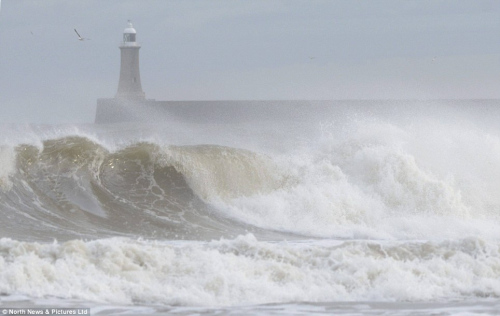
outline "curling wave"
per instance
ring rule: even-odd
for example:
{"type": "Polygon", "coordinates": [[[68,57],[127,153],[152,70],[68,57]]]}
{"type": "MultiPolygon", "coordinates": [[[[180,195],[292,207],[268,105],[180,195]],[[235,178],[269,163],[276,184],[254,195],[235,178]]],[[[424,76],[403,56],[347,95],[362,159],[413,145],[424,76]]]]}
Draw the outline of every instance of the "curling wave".
{"type": "Polygon", "coordinates": [[[162,147],[149,143],[135,143],[113,153],[95,142],[83,137],[66,137],[44,141],[42,148],[30,145],[20,145],[13,149],[4,148],[1,152],[4,163],[1,176],[0,209],[9,221],[3,221],[4,231],[8,231],[10,236],[21,238],[26,234],[17,227],[28,227],[29,234],[47,238],[74,238],[78,237],[93,238],[117,234],[122,235],[164,238],[187,239],[209,238],[244,231],[249,228],[224,217],[207,203],[214,195],[221,198],[232,198],[242,195],[249,195],[269,190],[279,185],[279,179],[272,176],[272,164],[266,157],[243,150],[217,146],[162,147]]]}

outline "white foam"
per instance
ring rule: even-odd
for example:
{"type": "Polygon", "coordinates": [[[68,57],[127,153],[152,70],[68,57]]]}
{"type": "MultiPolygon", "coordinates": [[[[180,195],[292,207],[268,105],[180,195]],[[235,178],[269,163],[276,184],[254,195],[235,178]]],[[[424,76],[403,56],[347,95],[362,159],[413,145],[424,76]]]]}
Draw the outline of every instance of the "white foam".
{"type": "MultiPolygon", "coordinates": [[[[481,235],[487,238],[500,238],[500,232],[495,228],[500,222],[500,216],[491,209],[500,209],[500,201],[496,201],[497,178],[488,176],[487,171],[475,172],[481,168],[471,166],[469,171],[460,160],[461,169],[448,168],[446,172],[428,166],[441,166],[432,163],[431,159],[461,160],[454,153],[443,157],[441,151],[427,156],[421,154],[422,148],[415,153],[416,144],[428,138],[419,134],[420,130],[405,129],[385,122],[361,123],[345,135],[331,134],[314,147],[307,148],[293,156],[273,157],[280,173],[286,170],[280,187],[273,191],[241,196],[230,199],[210,199],[213,203],[231,217],[268,229],[275,229],[313,236],[328,237],[409,239],[434,239],[481,235]]],[[[470,131],[475,143],[485,152],[500,152],[500,146],[491,146],[491,136],[481,143],[483,134],[470,131]]],[[[449,131],[443,137],[448,140],[452,135],[457,138],[452,141],[459,147],[461,132],[453,133],[449,131]]],[[[488,169],[495,175],[500,168],[492,164],[488,169]]],[[[500,140],[495,138],[495,145],[500,140]]]]}
{"type": "Polygon", "coordinates": [[[473,238],[438,242],[382,242],[368,241],[328,242],[324,240],[318,243],[260,242],[250,234],[233,239],[209,242],[171,243],[150,242],[116,238],[86,242],[76,240],[63,243],[43,244],[20,242],[8,239],[0,239],[0,292],[7,294],[27,295],[31,297],[53,297],[119,304],[208,305],[217,306],[293,302],[372,301],[424,301],[456,298],[465,299],[500,296],[500,259],[499,244],[473,238]]]}

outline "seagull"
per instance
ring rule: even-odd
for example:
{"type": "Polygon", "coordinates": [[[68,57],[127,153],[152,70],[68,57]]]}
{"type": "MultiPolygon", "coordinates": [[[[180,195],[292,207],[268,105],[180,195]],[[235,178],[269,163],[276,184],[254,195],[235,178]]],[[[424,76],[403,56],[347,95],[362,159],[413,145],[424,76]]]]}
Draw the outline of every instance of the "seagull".
{"type": "Polygon", "coordinates": [[[85,38],[81,37],[79,33],[78,33],[76,29],[74,29],[75,33],[77,34],[78,38],[79,41],[90,40],[89,38],[85,38]]]}

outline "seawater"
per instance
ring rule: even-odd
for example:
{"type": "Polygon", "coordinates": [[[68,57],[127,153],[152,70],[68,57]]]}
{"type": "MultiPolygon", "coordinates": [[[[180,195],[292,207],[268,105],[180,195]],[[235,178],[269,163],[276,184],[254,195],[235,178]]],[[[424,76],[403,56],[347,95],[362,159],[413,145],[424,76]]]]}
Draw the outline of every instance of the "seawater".
{"type": "Polygon", "coordinates": [[[162,123],[140,123],[60,125],[36,125],[6,124],[1,126],[0,165],[0,307],[90,307],[93,315],[180,314],[227,315],[307,315],[311,314],[376,315],[496,315],[500,307],[500,131],[497,125],[500,109],[480,101],[471,107],[422,103],[415,109],[404,104],[388,107],[374,101],[373,107],[340,106],[301,115],[300,120],[284,120],[276,111],[265,120],[240,120],[212,123],[165,117],[162,123]]]}

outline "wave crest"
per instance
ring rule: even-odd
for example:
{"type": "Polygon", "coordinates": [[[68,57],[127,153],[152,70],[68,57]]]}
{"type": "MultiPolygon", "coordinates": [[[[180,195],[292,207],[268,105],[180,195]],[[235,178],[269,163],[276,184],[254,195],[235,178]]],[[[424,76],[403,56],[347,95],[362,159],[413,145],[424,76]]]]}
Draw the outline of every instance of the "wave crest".
{"type": "Polygon", "coordinates": [[[267,176],[264,165],[272,165],[269,159],[248,151],[218,146],[163,147],[152,143],[141,142],[132,144],[113,152],[85,137],[66,137],[44,141],[42,146],[20,145],[16,147],[16,168],[3,177],[12,181],[9,189],[4,191],[0,201],[2,212],[14,212],[13,221],[6,224],[9,232],[16,236],[16,223],[24,222],[43,235],[74,237],[92,237],[117,234],[173,238],[204,238],[248,229],[245,224],[235,225],[233,220],[226,219],[209,204],[210,200],[252,194],[275,185],[274,178],[267,176]]]}

